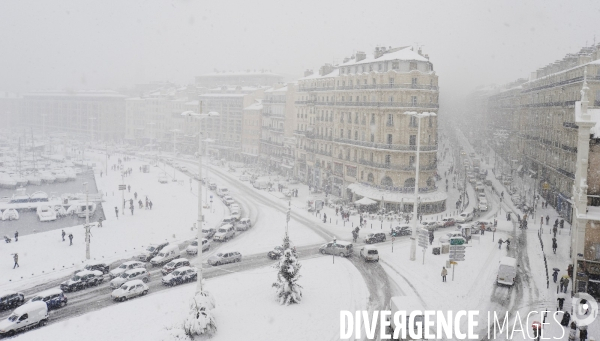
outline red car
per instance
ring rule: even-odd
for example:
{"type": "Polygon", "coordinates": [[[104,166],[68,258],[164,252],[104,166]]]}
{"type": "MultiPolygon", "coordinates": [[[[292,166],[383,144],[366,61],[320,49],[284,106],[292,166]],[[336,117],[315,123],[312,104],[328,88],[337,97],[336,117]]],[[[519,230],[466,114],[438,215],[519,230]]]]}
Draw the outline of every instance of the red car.
{"type": "Polygon", "coordinates": [[[444,227],[448,227],[453,226],[457,223],[456,222],[454,218],[444,218],[442,221],[442,226],[444,227]]]}

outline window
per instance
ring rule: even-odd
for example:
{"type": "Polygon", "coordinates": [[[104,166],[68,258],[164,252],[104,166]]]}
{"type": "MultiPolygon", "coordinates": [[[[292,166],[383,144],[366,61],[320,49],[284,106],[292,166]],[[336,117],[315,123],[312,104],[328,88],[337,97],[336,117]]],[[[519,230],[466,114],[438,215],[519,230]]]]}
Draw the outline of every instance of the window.
{"type": "Polygon", "coordinates": [[[374,133],[371,133],[370,136],[370,142],[374,142],[374,133]]]}
{"type": "Polygon", "coordinates": [[[392,69],[397,70],[395,69],[399,69],[399,62],[392,62],[392,69]]]}
{"type": "Polygon", "coordinates": [[[417,70],[417,63],[415,62],[410,62],[410,66],[409,70],[417,70]]]}
{"type": "Polygon", "coordinates": [[[368,181],[370,182],[374,182],[374,177],[372,173],[369,173],[368,176],[368,181]]]}
{"type": "Polygon", "coordinates": [[[414,146],[416,145],[416,135],[410,135],[409,140],[409,145],[414,146]]]}
{"type": "Polygon", "coordinates": [[[372,114],[371,117],[371,122],[370,122],[372,125],[375,124],[375,114],[372,114]]]}
{"type": "Polygon", "coordinates": [[[387,126],[393,126],[393,114],[388,114],[387,119],[387,126]]]}
{"type": "Polygon", "coordinates": [[[378,66],[378,70],[381,71],[383,67],[381,63],[379,63],[378,66]]]}
{"type": "Polygon", "coordinates": [[[385,165],[388,169],[390,167],[391,161],[391,155],[387,154],[389,155],[385,155],[385,165]]]}
{"type": "Polygon", "coordinates": [[[348,123],[352,123],[352,119],[351,114],[352,113],[348,112],[348,123]]]}
{"type": "Polygon", "coordinates": [[[415,96],[411,96],[411,104],[412,106],[416,106],[417,104],[417,97],[415,96]]]}
{"type": "Polygon", "coordinates": [[[351,137],[351,131],[349,128],[348,133],[348,139],[351,139],[352,135],[351,137]]]}
{"type": "Polygon", "coordinates": [[[430,115],[428,118],[428,126],[431,127],[432,127],[432,119],[430,115]]]}
{"type": "Polygon", "coordinates": [[[409,159],[409,165],[410,167],[414,167],[415,165],[415,156],[410,156],[409,159]]]}
{"type": "Polygon", "coordinates": [[[373,162],[374,156],[374,155],[371,151],[370,156],[370,162],[373,162]]]}
{"type": "Polygon", "coordinates": [[[377,84],[376,78],[372,78],[372,84],[375,85],[377,84]]]}
{"type": "Polygon", "coordinates": [[[358,115],[359,117],[358,112],[356,112],[355,115],[354,123],[356,124],[360,123],[357,121],[359,121],[358,117],[358,115]]]}
{"type": "Polygon", "coordinates": [[[358,140],[358,131],[355,131],[354,138],[354,140],[358,140]]]}
{"type": "Polygon", "coordinates": [[[389,84],[392,85],[394,84],[394,78],[389,78],[389,84]]]}
{"type": "Polygon", "coordinates": [[[412,84],[413,86],[417,85],[417,78],[412,78],[412,84]]]}
{"type": "Polygon", "coordinates": [[[367,79],[364,79],[363,84],[366,85],[367,85],[368,82],[367,79]]]}
{"type": "Polygon", "coordinates": [[[340,132],[340,138],[343,138],[344,136],[344,129],[341,129],[340,132]]]}
{"type": "Polygon", "coordinates": [[[387,142],[390,146],[392,143],[392,134],[388,134],[387,137],[387,142]]]}

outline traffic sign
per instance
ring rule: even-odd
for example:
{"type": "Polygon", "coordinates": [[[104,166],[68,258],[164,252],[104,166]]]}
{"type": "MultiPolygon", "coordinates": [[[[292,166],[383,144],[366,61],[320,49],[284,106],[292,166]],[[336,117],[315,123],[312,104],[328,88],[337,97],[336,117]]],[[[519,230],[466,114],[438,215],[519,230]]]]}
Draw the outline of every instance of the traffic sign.
{"type": "Polygon", "coordinates": [[[395,237],[392,237],[392,241],[395,241],[395,237]]]}
{"type": "Polygon", "coordinates": [[[450,264],[453,265],[457,265],[459,264],[455,262],[457,261],[452,260],[454,261],[450,261],[450,264]]]}
{"type": "Polygon", "coordinates": [[[449,252],[451,254],[464,254],[467,252],[464,250],[454,250],[449,252]]]}
{"type": "Polygon", "coordinates": [[[457,250],[465,250],[466,248],[466,246],[462,245],[450,245],[449,248],[450,251],[457,250]]]}
{"type": "Polygon", "coordinates": [[[119,190],[126,190],[126,185],[119,185],[119,190]]]}
{"type": "Polygon", "coordinates": [[[425,229],[420,229],[419,228],[418,233],[421,237],[421,235],[423,236],[427,236],[429,235],[429,231],[425,229]]]}
{"type": "Polygon", "coordinates": [[[457,255],[450,255],[449,258],[450,260],[459,261],[464,261],[465,259],[465,255],[463,254],[459,254],[457,255]]]}

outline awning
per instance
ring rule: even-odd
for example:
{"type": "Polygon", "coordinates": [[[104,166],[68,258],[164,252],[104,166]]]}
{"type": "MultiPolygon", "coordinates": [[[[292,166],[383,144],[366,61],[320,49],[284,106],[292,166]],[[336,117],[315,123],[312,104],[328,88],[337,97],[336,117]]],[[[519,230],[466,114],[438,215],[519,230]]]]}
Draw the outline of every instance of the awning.
{"type": "Polygon", "coordinates": [[[366,197],[363,197],[362,199],[355,201],[355,204],[362,205],[372,205],[377,203],[377,202],[373,200],[366,197]]]}

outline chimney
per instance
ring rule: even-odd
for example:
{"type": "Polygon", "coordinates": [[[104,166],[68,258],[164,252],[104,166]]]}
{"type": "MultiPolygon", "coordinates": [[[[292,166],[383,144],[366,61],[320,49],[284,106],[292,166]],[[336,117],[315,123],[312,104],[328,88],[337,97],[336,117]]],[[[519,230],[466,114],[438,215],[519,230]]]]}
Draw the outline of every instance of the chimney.
{"type": "Polygon", "coordinates": [[[366,53],[362,51],[357,51],[356,54],[356,61],[358,62],[362,60],[366,59],[366,53]]]}
{"type": "Polygon", "coordinates": [[[333,70],[333,66],[330,64],[325,64],[320,68],[319,73],[322,76],[326,75],[332,72],[333,70]]]}
{"type": "Polygon", "coordinates": [[[421,47],[419,47],[418,52],[419,55],[422,55],[422,51],[421,47]]]}
{"type": "Polygon", "coordinates": [[[384,49],[379,49],[381,48],[377,47],[376,46],[374,54],[374,58],[376,59],[382,56],[384,52],[383,53],[384,49]]]}
{"type": "Polygon", "coordinates": [[[347,63],[350,59],[349,57],[345,57],[343,60],[343,63],[347,63]]]}
{"type": "Polygon", "coordinates": [[[313,75],[313,70],[308,69],[304,71],[304,77],[307,77],[313,75]]]}

